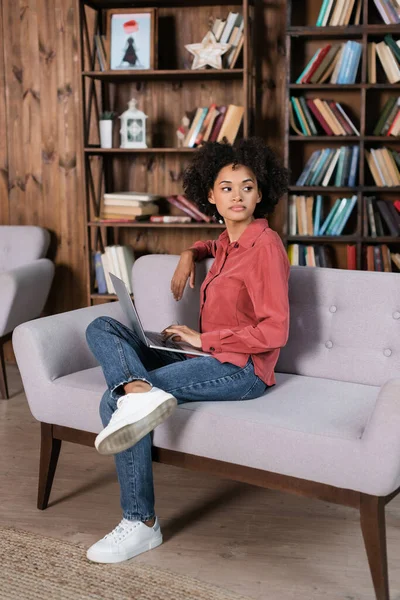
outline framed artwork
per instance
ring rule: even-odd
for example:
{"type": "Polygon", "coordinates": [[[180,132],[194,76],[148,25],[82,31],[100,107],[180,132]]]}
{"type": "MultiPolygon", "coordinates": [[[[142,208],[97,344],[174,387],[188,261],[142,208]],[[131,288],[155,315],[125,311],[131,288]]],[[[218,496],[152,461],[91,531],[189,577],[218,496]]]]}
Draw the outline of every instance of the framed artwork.
{"type": "Polygon", "coordinates": [[[156,68],[155,53],[156,21],[156,9],[152,8],[146,9],[112,9],[107,11],[107,28],[109,67],[112,70],[152,70],[156,68]]]}

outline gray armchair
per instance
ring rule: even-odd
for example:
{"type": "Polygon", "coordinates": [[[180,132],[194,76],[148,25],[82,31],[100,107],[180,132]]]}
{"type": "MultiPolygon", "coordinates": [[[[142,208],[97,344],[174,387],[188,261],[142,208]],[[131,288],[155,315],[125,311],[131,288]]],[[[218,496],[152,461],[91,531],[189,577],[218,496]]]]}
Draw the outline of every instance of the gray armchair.
{"type": "Polygon", "coordinates": [[[4,343],[11,339],[12,332],[16,326],[22,323],[39,317],[45,305],[54,275],[54,265],[50,260],[43,258],[46,254],[50,240],[49,232],[39,227],[31,226],[0,226],[0,397],[8,398],[8,391],[4,355],[4,343]]]}

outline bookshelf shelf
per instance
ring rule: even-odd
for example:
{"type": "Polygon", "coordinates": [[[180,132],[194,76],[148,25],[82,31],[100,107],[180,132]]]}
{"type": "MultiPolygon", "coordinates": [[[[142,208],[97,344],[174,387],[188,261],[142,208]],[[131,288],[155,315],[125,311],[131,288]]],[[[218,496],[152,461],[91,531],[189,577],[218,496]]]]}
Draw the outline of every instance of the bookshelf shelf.
{"type": "Polygon", "coordinates": [[[310,243],[325,243],[329,242],[342,243],[355,243],[361,241],[360,236],[348,235],[326,236],[316,236],[308,235],[310,236],[298,235],[286,235],[285,237],[287,241],[293,242],[310,243]]]}
{"type": "MultiPolygon", "coordinates": [[[[224,228],[223,224],[192,221],[188,223],[154,223],[144,220],[124,222],[118,209],[115,213],[122,221],[102,222],[97,220],[103,213],[103,194],[121,191],[144,192],[160,196],[160,214],[185,215],[184,209],[165,200],[170,196],[177,196],[182,193],[182,173],[196,149],[178,146],[177,132],[185,115],[192,119],[199,107],[236,105],[244,108],[241,131],[237,132],[245,137],[255,132],[259,113],[256,109],[256,101],[261,107],[261,94],[256,92],[256,83],[261,80],[261,66],[254,58],[256,36],[260,35],[260,28],[252,27],[256,13],[256,0],[154,0],[78,0],[79,11],[80,93],[82,128],[82,171],[84,175],[86,242],[87,252],[86,267],[88,275],[87,302],[112,299],[113,295],[96,293],[93,263],[95,254],[98,267],[107,246],[132,246],[135,254],[164,253],[179,254],[199,239],[216,239],[224,228]],[[155,69],[143,70],[101,70],[100,63],[104,66],[103,52],[98,53],[104,35],[106,52],[109,50],[110,35],[106,9],[145,8],[159,8],[157,15],[157,30],[152,41],[155,69]],[[241,14],[244,20],[240,24],[231,18],[229,22],[239,35],[243,30],[243,48],[234,68],[191,70],[189,64],[190,56],[185,44],[200,42],[210,28],[210,18],[226,20],[231,12],[241,14]],[[147,148],[120,148],[119,122],[115,119],[111,148],[101,148],[99,140],[99,120],[101,112],[110,111],[120,115],[125,111],[131,98],[137,99],[137,108],[147,116],[147,148]]],[[[111,249],[112,258],[116,259],[117,249],[111,249]]]]}
{"type": "Polygon", "coordinates": [[[311,38],[337,38],[342,37],[348,39],[354,37],[360,37],[364,34],[376,35],[395,34],[400,34],[400,25],[389,25],[367,24],[366,25],[350,26],[328,26],[324,27],[308,26],[289,27],[287,30],[287,35],[293,37],[298,37],[305,36],[311,38]]]}
{"type": "MultiPolygon", "coordinates": [[[[285,163],[292,175],[292,180],[286,200],[285,231],[283,238],[286,244],[333,244],[334,263],[340,268],[347,268],[348,260],[353,260],[356,252],[356,269],[366,269],[365,247],[369,244],[400,244],[400,236],[387,235],[376,237],[370,237],[369,218],[364,197],[369,195],[390,202],[400,197],[400,186],[393,187],[369,185],[374,182],[363,150],[388,146],[392,150],[400,150],[400,137],[372,135],[385,102],[400,92],[400,83],[391,84],[383,79],[383,71],[378,73],[378,83],[368,83],[368,44],[372,41],[377,43],[390,33],[396,41],[400,36],[400,24],[384,24],[372,0],[361,0],[360,25],[316,27],[316,23],[323,1],[309,0],[287,0],[286,52],[287,60],[286,83],[285,163]],[[334,236],[288,235],[289,231],[294,231],[289,214],[289,199],[290,195],[309,196],[322,195],[322,211],[326,216],[339,198],[357,195],[357,200],[343,234],[334,236]],[[315,119],[319,135],[303,136],[295,134],[290,124],[290,112],[291,96],[308,100],[318,99],[340,103],[360,131],[360,135],[340,136],[325,135],[315,119]],[[335,148],[348,145],[359,146],[357,185],[353,187],[295,185],[312,153],[323,148],[335,148]],[[325,83],[294,83],[319,49],[326,44],[345,43],[348,39],[361,44],[361,60],[355,84],[331,84],[328,75],[325,83]],[[367,222],[369,235],[364,235],[367,222]],[[348,248],[353,244],[356,250],[348,248]]],[[[298,200],[298,206],[304,206],[304,200],[298,200]]],[[[383,231],[389,232],[385,220],[383,231]]],[[[304,231],[310,231],[310,221],[304,231]]]]}
{"type": "Polygon", "coordinates": [[[349,193],[354,194],[358,192],[361,188],[360,186],[355,187],[351,187],[327,186],[326,187],[322,186],[289,186],[289,192],[302,192],[327,193],[331,192],[344,193],[349,193]]]}
{"type": "Polygon", "coordinates": [[[184,147],[180,148],[128,148],[130,149],[122,148],[109,148],[91,147],[87,147],[83,149],[85,153],[91,155],[114,154],[148,154],[161,153],[178,154],[193,153],[196,149],[184,147]]]}
{"type": "Polygon", "coordinates": [[[107,71],[86,71],[82,73],[82,77],[87,77],[92,79],[112,82],[125,81],[148,80],[170,80],[177,79],[181,80],[190,79],[222,79],[239,78],[243,77],[244,69],[224,69],[220,70],[214,69],[201,69],[197,70],[181,69],[162,70],[122,71],[113,70],[107,71]]]}
{"type": "Polygon", "coordinates": [[[133,228],[151,228],[174,229],[224,229],[224,225],[216,223],[203,223],[199,222],[185,223],[167,223],[135,222],[130,223],[122,222],[111,222],[107,223],[94,221],[87,224],[91,227],[105,227],[112,228],[116,227],[133,228]]]}
{"type": "Polygon", "coordinates": [[[316,142],[323,142],[323,141],[343,143],[344,142],[360,142],[360,136],[344,136],[346,135],[338,136],[327,136],[322,135],[316,136],[307,136],[293,135],[289,137],[289,142],[310,142],[308,141],[316,142]]]}

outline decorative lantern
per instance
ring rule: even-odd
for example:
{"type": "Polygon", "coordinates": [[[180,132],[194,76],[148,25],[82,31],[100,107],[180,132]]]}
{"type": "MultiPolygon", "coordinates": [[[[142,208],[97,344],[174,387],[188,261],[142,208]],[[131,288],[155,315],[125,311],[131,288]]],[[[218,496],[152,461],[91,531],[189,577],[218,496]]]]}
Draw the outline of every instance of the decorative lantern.
{"type": "Polygon", "coordinates": [[[121,127],[120,131],[121,137],[121,141],[120,148],[147,148],[146,139],[146,123],[147,115],[136,108],[137,104],[137,100],[133,98],[128,103],[129,109],[120,115],[121,123],[121,127]]]}

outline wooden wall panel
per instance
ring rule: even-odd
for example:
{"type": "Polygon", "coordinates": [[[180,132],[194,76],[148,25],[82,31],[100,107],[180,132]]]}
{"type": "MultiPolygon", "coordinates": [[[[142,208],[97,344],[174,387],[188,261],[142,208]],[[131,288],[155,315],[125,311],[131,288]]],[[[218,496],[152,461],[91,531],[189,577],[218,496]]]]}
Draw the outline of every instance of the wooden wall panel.
{"type": "Polygon", "coordinates": [[[4,34],[5,28],[3,22],[3,14],[0,0],[0,222],[9,223],[8,179],[8,162],[7,131],[6,98],[6,82],[4,64],[4,46],[2,40],[4,40],[4,34]]]}
{"type": "MultiPolygon", "coordinates": [[[[81,131],[79,42],[77,6],[79,0],[0,0],[0,81],[0,224],[36,224],[48,228],[52,237],[50,256],[56,263],[56,277],[46,311],[52,314],[86,305],[86,233],[84,225],[84,212],[81,131]]],[[[266,0],[256,23],[263,33],[256,51],[262,74],[258,94],[262,119],[256,131],[281,152],[283,147],[284,55],[285,0],[266,0]]],[[[181,243],[193,238],[194,232],[149,231],[154,249],[175,251],[181,243]]],[[[140,176],[151,179],[147,169],[147,160],[137,159],[137,164],[143,162],[140,176]]],[[[188,84],[185,93],[193,104],[198,98],[190,92],[192,85],[188,84]]],[[[213,84],[205,84],[202,93],[205,99],[213,88],[213,84]]],[[[279,208],[271,224],[280,229],[279,208]]],[[[179,169],[172,156],[168,161],[169,168],[179,169]]],[[[155,180],[165,181],[165,169],[155,180]]],[[[215,9],[201,12],[203,20],[215,9]]],[[[143,241],[145,236],[142,229],[138,238],[143,241]]],[[[149,94],[149,102],[154,101],[154,95],[149,94]]],[[[194,31],[199,32],[198,22],[194,31]]],[[[162,86],[157,84],[159,92],[162,86]]]]}

